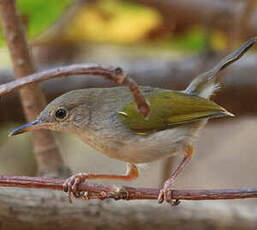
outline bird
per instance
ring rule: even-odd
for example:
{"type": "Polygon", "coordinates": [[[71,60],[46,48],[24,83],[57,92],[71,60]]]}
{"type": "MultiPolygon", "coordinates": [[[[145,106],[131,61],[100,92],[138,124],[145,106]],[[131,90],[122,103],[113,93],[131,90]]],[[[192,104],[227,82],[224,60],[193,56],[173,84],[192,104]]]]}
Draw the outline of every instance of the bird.
{"type": "Polygon", "coordinates": [[[141,92],[148,102],[150,109],[150,114],[146,117],[139,113],[130,91],[125,87],[97,88],[87,88],[70,91],[58,97],[47,105],[34,121],[12,130],[8,136],[12,136],[26,132],[41,129],[46,129],[76,134],[85,143],[107,156],[127,163],[127,173],[122,175],[78,173],[68,178],[63,185],[64,189],[68,194],[70,201],[72,196],[79,198],[78,188],[79,184],[89,179],[106,179],[130,181],[139,177],[138,164],[147,163],[177,155],[181,156],[182,160],[164,183],[158,197],[158,203],[167,202],[174,205],[177,203],[172,198],[172,192],[175,181],[183,169],[190,161],[194,152],[194,144],[201,130],[210,118],[230,116],[235,116],[221,106],[209,99],[220,87],[217,74],[226,67],[240,58],[256,42],[257,38],[252,38],[225,57],[215,66],[208,71],[199,75],[182,91],[164,89],[145,86],[138,86],[141,92]]]}

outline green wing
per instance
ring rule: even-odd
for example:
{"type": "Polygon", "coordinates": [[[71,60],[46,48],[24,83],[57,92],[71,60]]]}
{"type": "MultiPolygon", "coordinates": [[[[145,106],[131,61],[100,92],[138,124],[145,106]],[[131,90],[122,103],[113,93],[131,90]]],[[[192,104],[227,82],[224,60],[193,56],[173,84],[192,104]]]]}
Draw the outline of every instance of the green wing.
{"type": "Polygon", "coordinates": [[[209,100],[205,99],[201,97],[191,95],[176,91],[170,92],[162,92],[153,96],[147,99],[150,105],[151,112],[149,116],[145,118],[139,113],[138,113],[136,105],[134,102],[127,105],[120,111],[119,110],[118,115],[125,126],[139,133],[147,133],[174,127],[174,126],[181,125],[201,119],[206,118],[224,116],[228,115],[232,115],[223,108],[215,103],[209,100]]]}

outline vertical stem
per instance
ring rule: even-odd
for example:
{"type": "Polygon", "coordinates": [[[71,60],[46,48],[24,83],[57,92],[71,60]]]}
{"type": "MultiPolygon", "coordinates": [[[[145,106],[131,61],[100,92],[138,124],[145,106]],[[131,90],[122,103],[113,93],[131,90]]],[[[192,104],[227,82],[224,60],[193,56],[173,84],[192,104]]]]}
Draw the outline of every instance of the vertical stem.
{"type": "MultiPolygon", "coordinates": [[[[16,7],[16,0],[0,0],[0,13],[4,35],[11,57],[16,78],[21,78],[24,76],[34,73],[35,69],[32,60],[31,54],[27,44],[24,32],[24,28],[22,23],[21,18],[18,14],[16,7]]],[[[63,162],[53,136],[49,131],[44,130],[42,131],[37,131],[32,134],[32,140],[34,148],[34,152],[37,163],[38,171],[38,175],[43,175],[60,176],[64,170],[63,162]]],[[[34,120],[44,107],[46,104],[46,100],[41,90],[38,85],[34,84],[20,89],[20,96],[26,118],[29,121],[34,120]]]]}
{"type": "Polygon", "coordinates": [[[164,159],[162,163],[160,183],[159,187],[162,187],[165,181],[169,178],[171,170],[172,171],[174,167],[174,162],[175,158],[173,157],[169,157],[171,158],[164,159]]]}
{"type": "Polygon", "coordinates": [[[233,23],[229,32],[228,47],[227,45],[228,50],[229,50],[233,49],[236,43],[237,42],[241,39],[243,39],[247,38],[247,34],[246,31],[248,31],[249,19],[250,16],[254,8],[254,0],[240,0],[236,9],[234,10],[238,12],[234,14],[234,18],[232,20],[233,23]]]}

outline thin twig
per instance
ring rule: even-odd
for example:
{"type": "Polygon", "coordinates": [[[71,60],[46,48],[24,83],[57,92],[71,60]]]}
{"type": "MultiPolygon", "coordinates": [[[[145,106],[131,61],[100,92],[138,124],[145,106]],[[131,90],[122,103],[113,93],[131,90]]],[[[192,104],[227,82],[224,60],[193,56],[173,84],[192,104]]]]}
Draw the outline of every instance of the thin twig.
{"type": "MultiPolygon", "coordinates": [[[[101,199],[110,198],[118,200],[120,199],[129,200],[156,200],[158,196],[160,190],[152,188],[143,188],[125,187],[118,188],[113,186],[107,185],[93,184],[83,183],[78,186],[78,191],[82,192],[87,192],[87,199],[101,199]]],[[[221,190],[216,189],[212,190],[174,190],[172,195],[174,200],[209,200],[232,199],[257,198],[257,186],[252,188],[240,189],[225,189],[221,190]]],[[[38,177],[12,176],[0,176],[0,187],[16,187],[33,188],[44,189],[59,190],[63,190],[64,179],[58,179],[38,177]]]]}
{"type": "MultiPolygon", "coordinates": [[[[128,0],[139,3],[138,2],[148,6],[153,7],[158,10],[163,17],[163,20],[168,30],[174,31],[174,24],[175,26],[175,32],[179,33],[183,32],[187,28],[191,28],[195,25],[205,25],[207,20],[212,23],[208,25],[213,29],[211,30],[218,29],[228,33],[231,31],[231,20],[239,15],[237,10],[238,6],[241,2],[233,0],[220,1],[206,0],[175,0],[171,1],[165,0],[128,0]]],[[[249,19],[247,22],[246,28],[244,31],[246,37],[256,36],[257,32],[256,27],[257,20],[255,9],[249,15],[249,19]]]]}
{"type": "MultiPolygon", "coordinates": [[[[27,44],[20,15],[18,13],[15,0],[0,0],[0,13],[5,40],[9,49],[13,65],[15,76],[17,78],[22,78],[27,75],[34,73],[35,71],[30,51],[27,44]]],[[[65,168],[59,151],[53,136],[50,131],[42,130],[41,131],[37,131],[32,134],[32,138],[35,156],[37,161],[38,173],[40,175],[67,176],[65,168]]],[[[34,120],[41,111],[46,105],[46,100],[40,88],[35,83],[20,90],[21,101],[23,106],[24,112],[28,121],[34,120]]]]}
{"type": "Polygon", "coordinates": [[[94,64],[81,64],[79,65],[72,65],[64,67],[56,68],[49,70],[37,73],[30,75],[25,78],[17,80],[1,85],[0,86],[0,96],[7,94],[24,86],[29,84],[36,83],[47,80],[60,77],[67,77],[71,75],[79,75],[85,74],[103,77],[112,81],[118,84],[128,86],[131,91],[132,92],[139,111],[142,115],[147,116],[150,110],[148,105],[145,99],[141,93],[137,85],[134,80],[129,77],[120,67],[116,68],[109,66],[105,66],[94,64]]]}
{"type": "Polygon", "coordinates": [[[234,8],[235,13],[232,18],[231,23],[232,21],[231,29],[228,33],[228,40],[227,49],[229,50],[233,49],[237,42],[243,39],[246,39],[248,36],[246,32],[247,31],[249,30],[249,24],[251,15],[254,9],[255,0],[240,0],[236,5],[234,8]]]}

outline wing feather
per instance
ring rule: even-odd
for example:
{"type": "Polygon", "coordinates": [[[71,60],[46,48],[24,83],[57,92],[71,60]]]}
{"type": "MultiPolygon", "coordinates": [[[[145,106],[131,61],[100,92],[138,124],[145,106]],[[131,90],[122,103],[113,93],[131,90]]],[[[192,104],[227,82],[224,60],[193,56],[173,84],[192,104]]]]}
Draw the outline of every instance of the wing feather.
{"type": "Polygon", "coordinates": [[[172,91],[170,92],[162,92],[148,98],[150,106],[151,112],[147,119],[142,116],[137,110],[136,104],[134,102],[127,105],[120,111],[116,112],[125,126],[130,129],[139,132],[151,132],[161,130],[188,123],[193,122],[200,119],[223,116],[232,115],[220,106],[213,102],[204,98],[176,91],[172,91]]]}

